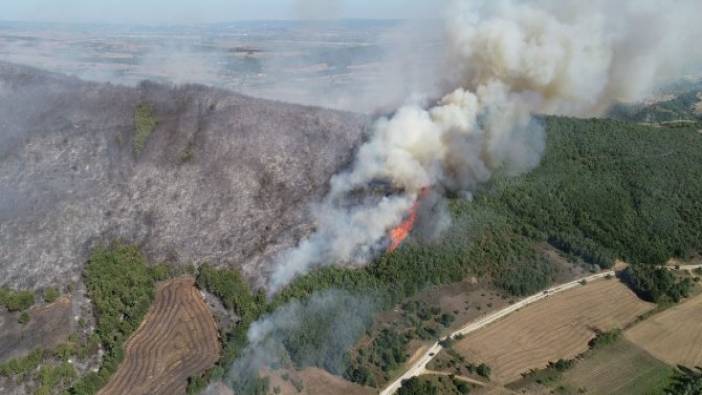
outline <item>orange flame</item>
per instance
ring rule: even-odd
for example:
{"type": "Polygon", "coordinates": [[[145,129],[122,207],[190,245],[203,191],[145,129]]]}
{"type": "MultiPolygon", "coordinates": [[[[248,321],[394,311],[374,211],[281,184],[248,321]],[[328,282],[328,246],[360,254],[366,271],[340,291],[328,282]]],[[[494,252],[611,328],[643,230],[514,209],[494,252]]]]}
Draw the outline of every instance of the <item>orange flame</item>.
{"type": "Polygon", "coordinates": [[[389,231],[388,237],[390,242],[386,252],[392,252],[396,250],[409,235],[414,227],[417,217],[417,213],[421,199],[428,193],[428,188],[426,187],[421,190],[416,201],[410,209],[406,219],[405,219],[397,226],[389,231]]]}

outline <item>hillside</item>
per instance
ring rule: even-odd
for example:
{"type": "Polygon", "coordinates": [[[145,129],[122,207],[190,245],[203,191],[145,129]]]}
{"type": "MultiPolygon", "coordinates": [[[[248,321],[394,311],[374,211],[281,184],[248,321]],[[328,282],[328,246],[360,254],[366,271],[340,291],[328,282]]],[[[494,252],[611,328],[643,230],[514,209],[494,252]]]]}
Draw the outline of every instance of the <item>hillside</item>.
{"type": "MultiPolygon", "coordinates": [[[[563,277],[564,266],[573,273],[595,271],[623,258],[635,267],[629,273],[638,295],[648,295],[652,302],[677,302],[689,286],[654,270],[672,256],[684,259],[702,254],[701,193],[702,136],[694,123],[663,127],[608,119],[540,118],[547,130],[546,150],[538,168],[517,178],[497,174],[469,199],[448,193],[444,202],[452,223],[441,236],[430,240],[413,235],[394,252],[385,253],[362,269],[328,267],[299,278],[269,301],[236,272],[241,271],[253,285],[266,274],[268,257],[293,243],[312,228],[306,207],[324,194],[329,177],[346,164],[363,135],[367,119],[357,115],[255,99],[201,86],[170,87],[146,82],[132,88],[85,82],[14,65],[0,64],[0,119],[4,130],[0,150],[0,285],[34,289],[52,283],[63,286],[83,275],[96,312],[81,311],[81,319],[97,318],[97,339],[88,347],[92,328],[79,324],[86,350],[99,340],[107,353],[98,375],[71,371],[63,386],[95,390],[106,383],[122,359],[122,346],[147,311],[154,283],[177,273],[173,266],[210,262],[196,271],[197,285],[233,315],[221,327],[223,354],[215,368],[189,381],[190,388],[203,388],[209,380],[222,379],[244,393],[262,383],[225,375],[235,358],[247,355],[247,329],[260,318],[294,315],[297,320],[275,332],[286,368],[319,367],[363,385],[381,387],[405,361],[409,340],[430,341],[444,333],[460,313],[426,305],[417,292],[448,284],[455,285],[472,277],[504,294],[496,304],[538,292],[563,277]],[[314,309],[325,296],[336,295],[340,304],[361,309],[342,344],[336,330],[348,309],[314,309]],[[125,249],[140,259],[134,267],[95,246],[120,240],[131,246],[125,249]],[[393,310],[411,326],[389,321],[371,326],[373,314],[393,310]],[[109,271],[83,270],[92,250],[92,263],[106,263],[109,271]],[[132,301],[139,294],[138,313],[130,312],[132,301]],[[110,323],[128,315],[129,326],[110,323]],[[110,333],[116,327],[121,335],[115,340],[110,333]],[[168,263],[147,270],[145,264],[168,263]],[[654,275],[656,289],[646,289],[654,275]]],[[[52,362],[36,357],[26,365],[52,362]]],[[[85,351],[86,367],[94,354],[85,351]]],[[[429,219],[420,211],[418,224],[429,219]]],[[[491,298],[484,307],[493,308],[491,298]]]]}
{"type": "Polygon", "coordinates": [[[700,94],[702,91],[702,81],[695,84],[685,85],[685,90],[674,95],[670,95],[657,102],[645,104],[619,105],[612,109],[610,116],[626,121],[651,123],[690,122],[702,122],[702,107],[699,105],[702,101],[700,94]]]}
{"type": "MultiPolygon", "coordinates": [[[[533,294],[553,283],[559,273],[549,252],[555,247],[560,256],[588,271],[612,266],[616,259],[624,259],[633,264],[641,285],[655,287],[656,295],[651,301],[669,303],[686,294],[691,280],[679,281],[654,265],[665,263],[672,255],[686,259],[700,254],[702,207],[699,202],[702,186],[698,176],[702,159],[702,137],[695,128],[663,128],[605,119],[582,119],[547,117],[547,149],[540,166],[530,173],[516,178],[498,177],[479,191],[472,200],[449,198],[452,225],[439,239],[432,241],[411,240],[396,251],[382,256],[364,270],[324,269],[297,280],[276,299],[275,304],[293,298],[306,298],[322,289],[339,288],[364,295],[370,293],[382,295],[387,309],[406,312],[395,321],[385,322],[360,341],[361,347],[352,351],[346,377],[359,383],[380,386],[387,382],[389,375],[409,358],[407,347],[411,339],[432,339],[445,335],[447,330],[439,323],[441,312],[418,319],[408,312],[409,298],[428,287],[456,283],[470,276],[491,280],[494,285],[515,296],[533,294]],[[403,323],[406,318],[413,323],[408,327],[403,323]]],[[[317,330],[314,319],[308,317],[304,332],[317,330]]],[[[431,288],[427,293],[438,292],[437,288],[431,288]]]]}
{"type": "Polygon", "coordinates": [[[176,88],[147,82],[133,88],[87,82],[16,65],[0,63],[0,248],[0,284],[22,289],[76,281],[92,247],[118,239],[138,245],[152,260],[184,264],[203,262],[240,268],[255,281],[260,277],[266,257],[295,242],[310,228],[307,205],[324,194],[329,177],[348,161],[354,146],[360,141],[367,119],[356,115],[250,98],[221,90],[191,85],[176,88]]]}

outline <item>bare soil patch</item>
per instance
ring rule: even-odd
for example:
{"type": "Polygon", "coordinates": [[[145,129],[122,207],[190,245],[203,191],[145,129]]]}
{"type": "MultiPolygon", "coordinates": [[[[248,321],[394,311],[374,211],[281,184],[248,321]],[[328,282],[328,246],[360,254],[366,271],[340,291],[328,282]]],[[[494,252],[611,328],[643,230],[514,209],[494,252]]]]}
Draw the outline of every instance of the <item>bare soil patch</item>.
{"type": "Polygon", "coordinates": [[[673,307],[651,317],[627,331],[625,337],[646,350],[656,357],[670,364],[675,365],[679,364],[691,367],[702,365],[702,295],[699,295],[677,306],[673,307]]]}
{"type": "Polygon", "coordinates": [[[296,395],[301,394],[318,395],[367,395],[376,394],[377,390],[349,382],[322,369],[314,368],[306,368],[300,371],[283,370],[274,372],[270,376],[270,389],[274,394],[277,387],[282,395],[296,395]]]}
{"type": "Polygon", "coordinates": [[[188,377],[195,375],[214,365],[220,353],[217,328],[213,317],[203,299],[194,284],[194,279],[188,277],[171,280],[159,286],[154,302],[141,325],[128,341],[125,350],[125,358],[118,370],[107,385],[100,393],[104,395],[113,394],[153,395],[158,394],[185,394],[188,377]]]}
{"type": "Polygon", "coordinates": [[[624,327],[655,306],[638,299],[635,294],[617,280],[611,279],[595,281],[578,288],[546,298],[472,334],[455,343],[454,347],[467,361],[475,363],[487,363],[492,369],[492,379],[499,383],[507,383],[518,379],[529,370],[544,368],[549,362],[561,359],[571,359],[588,350],[588,343],[595,335],[595,329],[604,331],[624,327]]]}
{"type": "Polygon", "coordinates": [[[11,313],[5,312],[0,314],[0,363],[13,358],[24,356],[37,348],[50,349],[67,340],[73,326],[71,299],[65,296],[50,304],[31,308],[28,312],[30,319],[26,325],[22,325],[18,321],[20,313],[11,313]]]}

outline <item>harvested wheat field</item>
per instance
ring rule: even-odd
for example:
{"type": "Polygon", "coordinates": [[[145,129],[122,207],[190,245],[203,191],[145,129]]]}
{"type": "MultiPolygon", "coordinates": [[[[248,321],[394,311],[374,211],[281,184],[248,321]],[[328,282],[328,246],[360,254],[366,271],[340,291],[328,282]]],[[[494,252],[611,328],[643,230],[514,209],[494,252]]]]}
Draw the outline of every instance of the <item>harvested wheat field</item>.
{"type": "Polygon", "coordinates": [[[214,365],[218,358],[220,351],[216,324],[204,301],[195,286],[193,278],[178,278],[159,285],[154,302],[140,327],[127,342],[124,360],[115,374],[100,394],[129,394],[133,395],[146,394],[185,394],[188,377],[197,374],[214,365]]]}
{"type": "Polygon", "coordinates": [[[501,320],[465,337],[454,345],[454,349],[464,356],[468,362],[487,363],[492,369],[492,379],[499,383],[507,383],[520,379],[522,374],[534,369],[546,367],[550,361],[556,361],[561,358],[571,359],[587,350],[589,341],[595,336],[594,329],[605,330],[624,327],[655,306],[641,300],[623,284],[614,279],[596,281],[574,289],[550,297],[524,308],[501,320]]]}
{"type": "Polygon", "coordinates": [[[679,364],[690,367],[702,366],[702,295],[698,295],[690,300],[651,317],[627,331],[624,336],[634,343],[645,349],[656,357],[670,364],[675,365],[679,364]]]}

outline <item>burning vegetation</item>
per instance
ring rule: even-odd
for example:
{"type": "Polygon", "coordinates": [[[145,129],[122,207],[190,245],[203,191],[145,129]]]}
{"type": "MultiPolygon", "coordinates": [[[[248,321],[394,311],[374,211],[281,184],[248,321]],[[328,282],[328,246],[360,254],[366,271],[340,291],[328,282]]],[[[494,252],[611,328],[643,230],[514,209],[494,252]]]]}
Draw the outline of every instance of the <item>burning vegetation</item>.
{"type": "Polygon", "coordinates": [[[423,187],[417,199],[410,209],[406,218],[397,226],[391,229],[388,234],[389,242],[387,252],[392,252],[396,250],[410,234],[416,222],[419,208],[423,199],[429,194],[429,187],[423,187]]]}

